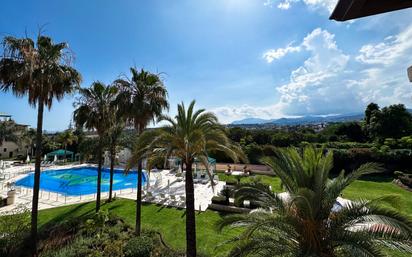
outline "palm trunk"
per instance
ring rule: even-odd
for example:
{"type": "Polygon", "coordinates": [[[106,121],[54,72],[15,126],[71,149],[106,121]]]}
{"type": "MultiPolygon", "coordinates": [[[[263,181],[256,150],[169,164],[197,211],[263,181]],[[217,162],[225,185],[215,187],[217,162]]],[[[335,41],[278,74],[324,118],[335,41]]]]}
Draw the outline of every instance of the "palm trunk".
{"type": "MultiPolygon", "coordinates": [[[[140,158],[138,161],[137,180],[137,191],[136,210],[136,215],[135,234],[140,237],[141,231],[141,215],[142,195],[142,161],[140,158]]],[[[138,125],[140,124],[135,124],[136,129],[138,134],[138,136],[140,136],[142,131],[143,131],[142,126],[138,125]]]]}
{"type": "Polygon", "coordinates": [[[98,171],[97,184],[96,203],[96,213],[99,212],[100,208],[101,190],[101,185],[102,167],[102,140],[101,135],[99,139],[98,154],[98,171]]]}
{"type": "Polygon", "coordinates": [[[39,99],[38,104],[38,109],[37,126],[36,137],[35,168],[34,177],[33,194],[32,203],[31,226],[31,248],[33,256],[37,256],[37,233],[38,211],[39,193],[40,181],[41,165],[40,167],[41,162],[42,146],[42,133],[43,115],[44,107],[43,103],[43,99],[39,99]]]}
{"type": "Polygon", "coordinates": [[[196,257],[196,232],[195,209],[195,204],[194,189],[192,169],[192,162],[188,162],[186,165],[186,180],[185,184],[186,202],[186,257],[196,257]]]}
{"type": "Polygon", "coordinates": [[[142,196],[142,159],[138,160],[138,170],[137,189],[137,193],[136,212],[136,225],[135,232],[137,236],[140,236],[141,232],[141,214],[142,196]]]}
{"type": "Polygon", "coordinates": [[[113,182],[114,171],[115,155],[115,147],[112,146],[110,152],[110,161],[111,159],[110,168],[110,174],[109,197],[108,201],[111,202],[112,200],[113,182]]]}

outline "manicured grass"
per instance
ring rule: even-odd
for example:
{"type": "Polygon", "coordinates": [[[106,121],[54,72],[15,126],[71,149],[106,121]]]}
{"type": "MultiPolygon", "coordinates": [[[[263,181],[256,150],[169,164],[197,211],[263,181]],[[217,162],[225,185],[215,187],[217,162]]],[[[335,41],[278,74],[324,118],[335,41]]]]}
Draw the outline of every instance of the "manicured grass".
{"type": "MultiPolygon", "coordinates": [[[[185,249],[185,211],[167,207],[149,204],[145,204],[142,209],[142,216],[143,228],[149,228],[157,230],[162,233],[167,243],[174,248],[181,249],[185,249]]],[[[394,195],[398,195],[400,199],[400,206],[398,209],[403,213],[412,217],[412,193],[400,188],[391,182],[390,179],[383,179],[379,178],[379,180],[361,180],[357,181],[344,191],[343,197],[351,199],[371,199],[389,194],[394,195]]],[[[221,256],[225,255],[230,247],[228,245],[216,249],[216,246],[233,236],[237,234],[237,230],[226,230],[221,233],[216,232],[215,223],[220,219],[222,214],[212,211],[207,211],[198,214],[196,217],[197,227],[198,251],[214,256],[221,256]]],[[[43,226],[47,223],[57,221],[93,214],[95,205],[93,201],[92,203],[81,204],[62,207],[41,211],[39,218],[39,225],[43,226]]],[[[103,204],[102,209],[109,210],[115,213],[121,217],[127,222],[134,226],[135,210],[135,202],[130,200],[123,199],[119,199],[109,204],[103,204]]],[[[280,180],[276,177],[262,176],[256,176],[265,183],[270,184],[275,191],[281,192],[280,180]]],[[[389,256],[405,257],[406,256],[397,252],[389,251],[389,256]]],[[[219,176],[220,180],[228,180],[234,178],[221,174],[219,176]]],[[[251,179],[251,177],[241,178],[241,182],[245,182],[251,179]]]]}
{"type": "MultiPolygon", "coordinates": [[[[412,218],[412,193],[392,183],[392,178],[388,177],[375,176],[356,181],[343,191],[343,197],[352,200],[361,200],[359,199],[368,200],[375,199],[380,197],[390,195],[397,196],[399,199],[398,203],[399,205],[396,209],[412,218]]],[[[277,177],[273,177],[262,175],[257,175],[249,177],[244,177],[240,178],[241,183],[249,181],[254,178],[258,178],[264,183],[271,185],[273,190],[276,192],[283,192],[280,179],[277,177]]],[[[234,181],[238,179],[233,176],[230,176],[223,174],[219,174],[219,179],[223,181],[233,180],[234,181]]]]}
{"type": "MultiPolygon", "coordinates": [[[[147,228],[154,229],[162,233],[166,242],[171,246],[177,249],[185,249],[185,211],[151,204],[145,204],[142,209],[142,218],[143,228],[147,228]]],[[[216,250],[215,247],[237,233],[233,230],[229,230],[218,233],[215,228],[215,224],[221,217],[219,212],[209,211],[199,213],[196,217],[197,229],[198,251],[209,254],[211,256],[220,256],[228,251],[229,246],[225,246],[216,250]]],[[[94,213],[95,202],[80,204],[56,208],[41,211],[39,217],[39,226],[43,226],[49,222],[57,222],[77,217],[82,217],[94,213]]],[[[131,225],[135,225],[135,201],[123,199],[119,199],[111,203],[102,205],[102,210],[109,210],[122,218],[131,225]]]]}

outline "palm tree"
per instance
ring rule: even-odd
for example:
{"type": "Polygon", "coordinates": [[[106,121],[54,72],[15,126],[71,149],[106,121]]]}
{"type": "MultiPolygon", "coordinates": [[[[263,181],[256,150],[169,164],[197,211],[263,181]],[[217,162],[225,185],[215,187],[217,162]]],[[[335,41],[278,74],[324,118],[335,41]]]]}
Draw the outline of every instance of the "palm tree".
{"type": "Polygon", "coordinates": [[[333,166],[333,156],[332,152],[324,154],[322,150],[317,150],[312,147],[306,147],[302,153],[293,148],[276,151],[276,157],[264,158],[263,162],[271,168],[281,180],[287,192],[282,195],[274,193],[267,186],[257,183],[243,186],[237,191],[235,196],[237,201],[250,200],[262,208],[245,215],[237,215],[229,216],[221,220],[219,224],[220,229],[229,226],[244,228],[242,234],[232,240],[236,245],[228,256],[332,256],[385,256],[382,252],[383,246],[411,252],[412,224],[411,220],[391,208],[383,208],[380,203],[384,201],[393,200],[391,196],[369,201],[355,201],[345,204],[337,205],[337,199],[345,188],[361,176],[381,171],[381,167],[373,163],[368,163],[361,166],[356,170],[345,176],[343,171],[334,179],[329,179],[329,173],[333,166]]]}
{"type": "Polygon", "coordinates": [[[112,86],[107,86],[100,82],[94,82],[90,88],[81,88],[80,91],[81,96],[75,104],[76,108],[73,117],[78,127],[84,127],[87,129],[96,131],[99,137],[97,153],[98,163],[98,169],[96,201],[96,212],[100,211],[101,187],[102,151],[108,136],[108,129],[110,125],[110,121],[113,114],[113,103],[116,98],[118,91],[116,87],[112,86]]]}
{"type": "Polygon", "coordinates": [[[16,144],[19,140],[18,136],[16,135],[17,129],[16,124],[12,121],[0,121],[0,147],[6,141],[15,142],[16,144]]]}
{"type": "Polygon", "coordinates": [[[66,43],[60,43],[54,44],[51,38],[39,35],[36,44],[31,38],[17,38],[8,36],[3,39],[3,56],[0,61],[0,90],[6,91],[10,91],[18,97],[28,96],[29,105],[38,107],[37,123],[35,172],[34,179],[31,224],[31,230],[32,248],[34,254],[37,250],[37,231],[38,201],[40,181],[40,167],[42,151],[41,147],[42,143],[42,131],[44,106],[51,108],[54,99],[60,100],[67,94],[73,92],[74,86],[78,86],[81,81],[81,75],[75,69],[70,66],[71,54],[66,43]]]}
{"type": "Polygon", "coordinates": [[[58,135],[57,141],[61,143],[64,148],[64,151],[65,159],[66,161],[67,153],[67,146],[71,145],[77,142],[78,141],[78,137],[74,134],[72,130],[71,131],[70,129],[63,132],[58,135]]]}
{"type": "Polygon", "coordinates": [[[109,192],[109,196],[108,201],[111,202],[112,200],[113,185],[114,167],[116,156],[116,149],[119,143],[120,138],[125,127],[124,122],[120,119],[113,119],[113,121],[110,127],[109,128],[108,136],[109,142],[110,164],[110,179],[109,192]]]}
{"type": "MultiPolygon", "coordinates": [[[[167,116],[163,116],[159,119],[169,124],[159,129],[147,131],[140,136],[134,150],[132,160],[139,158],[145,155],[149,156],[153,159],[175,157],[180,158],[186,168],[185,181],[186,205],[186,253],[188,257],[196,257],[196,235],[194,186],[193,181],[192,166],[196,158],[206,167],[209,168],[208,157],[208,151],[217,150],[225,153],[236,162],[240,158],[245,161],[246,158],[238,145],[233,144],[228,138],[224,130],[218,123],[217,117],[213,113],[205,112],[205,109],[194,110],[195,101],[192,101],[187,111],[183,103],[178,105],[178,114],[173,118],[167,116]]],[[[211,177],[210,171],[208,176],[211,177]]]]}
{"type": "MultiPolygon", "coordinates": [[[[117,100],[120,113],[124,116],[129,123],[133,125],[138,137],[149,124],[162,114],[163,111],[168,109],[169,105],[167,99],[167,91],[159,75],[148,72],[143,70],[139,71],[135,68],[130,69],[132,75],[131,79],[120,79],[114,82],[120,90],[118,101],[117,100]]],[[[137,163],[137,173],[138,177],[137,182],[136,222],[135,230],[136,235],[140,236],[141,230],[141,207],[142,185],[142,161],[140,158],[137,163]]]]}

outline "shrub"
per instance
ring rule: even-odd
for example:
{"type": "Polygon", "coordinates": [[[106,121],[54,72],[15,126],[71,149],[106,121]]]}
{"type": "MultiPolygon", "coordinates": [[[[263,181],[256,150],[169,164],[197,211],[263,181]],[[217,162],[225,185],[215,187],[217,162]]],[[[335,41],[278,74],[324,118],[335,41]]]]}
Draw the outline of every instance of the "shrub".
{"type": "Polygon", "coordinates": [[[22,250],[24,241],[28,235],[30,223],[30,217],[28,209],[24,207],[19,207],[14,210],[7,213],[4,216],[0,217],[0,256],[18,256],[17,252],[22,250]]]}
{"type": "Polygon", "coordinates": [[[141,237],[135,237],[128,241],[125,247],[125,257],[150,257],[152,251],[154,246],[153,244],[153,240],[152,239],[148,237],[143,236],[141,237]]]}
{"type": "Polygon", "coordinates": [[[220,196],[224,197],[226,201],[225,202],[226,205],[229,205],[229,198],[233,196],[234,192],[233,189],[232,189],[228,187],[224,187],[220,192],[220,196]]]}
{"type": "Polygon", "coordinates": [[[228,202],[224,196],[215,196],[213,197],[212,198],[212,203],[215,204],[228,205],[228,202]]]}
{"type": "Polygon", "coordinates": [[[412,174],[407,174],[400,171],[395,171],[394,174],[402,183],[403,184],[409,187],[410,188],[412,188],[412,174]]]}

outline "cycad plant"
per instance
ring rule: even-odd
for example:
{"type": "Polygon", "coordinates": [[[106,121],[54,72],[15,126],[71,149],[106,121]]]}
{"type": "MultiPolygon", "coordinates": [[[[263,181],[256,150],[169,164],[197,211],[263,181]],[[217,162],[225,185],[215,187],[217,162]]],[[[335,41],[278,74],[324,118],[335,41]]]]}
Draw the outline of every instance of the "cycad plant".
{"type": "Polygon", "coordinates": [[[366,163],[346,176],[343,171],[334,179],[329,178],[329,173],[333,166],[333,157],[332,152],[325,152],[307,146],[301,153],[295,147],[276,151],[276,157],[263,159],[264,163],[272,168],[275,173],[281,180],[286,191],[283,195],[273,193],[268,187],[258,183],[245,185],[236,192],[236,197],[238,201],[249,199],[262,208],[253,211],[246,215],[237,215],[229,216],[221,220],[217,226],[221,229],[228,227],[244,227],[243,232],[231,241],[235,245],[228,256],[325,256],[386,256],[382,250],[385,246],[402,251],[411,253],[412,221],[392,208],[382,206],[382,201],[389,202],[393,201],[392,197],[382,197],[378,199],[369,201],[354,201],[338,206],[336,200],[345,188],[361,176],[381,171],[382,167],[373,163],[366,163]]]}
{"type": "Polygon", "coordinates": [[[205,167],[209,167],[208,158],[208,151],[217,150],[225,153],[236,162],[240,159],[247,161],[239,146],[233,143],[227,136],[222,126],[218,124],[217,118],[213,113],[207,112],[204,109],[194,110],[195,101],[192,101],[187,110],[183,103],[178,105],[178,112],[174,119],[168,116],[162,116],[160,119],[168,124],[160,128],[144,132],[140,137],[133,152],[132,160],[140,159],[144,156],[149,157],[149,161],[161,158],[166,160],[170,157],[176,157],[181,159],[186,169],[185,178],[186,210],[186,256],[191,257],[196,257],[196,234],[194,189],[192,167],[195,159],[199,160],[205,167]]]}

